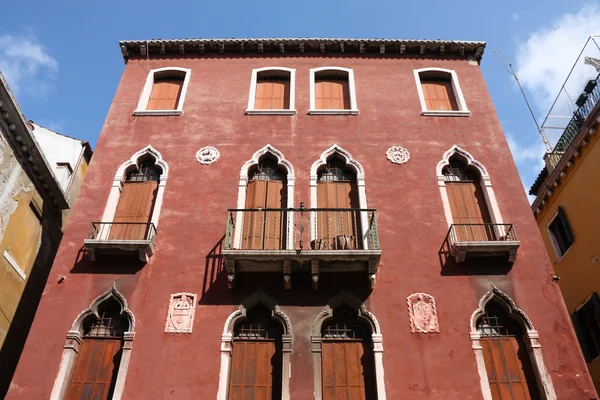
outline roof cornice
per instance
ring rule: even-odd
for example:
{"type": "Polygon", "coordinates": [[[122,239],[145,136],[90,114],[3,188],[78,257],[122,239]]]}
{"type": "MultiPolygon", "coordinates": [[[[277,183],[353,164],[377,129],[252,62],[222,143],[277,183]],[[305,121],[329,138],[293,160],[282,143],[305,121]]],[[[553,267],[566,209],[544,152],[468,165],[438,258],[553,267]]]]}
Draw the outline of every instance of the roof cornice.
{"type": "Polygon", "coordinates": [[[61,210],[69,208],[68,202],[47,161],[42,152],[40,147],[29,128],[21,110],[2,73],[0,73],[0,112],[1,116],[0,123],[2,129],[6,131],[6,138],[25,171],[44,200],[50,202],[57,208],[61,210]]]}
{"type": "Polygon", "coordinates": [[[336,38],[224,38],[222,39],[162,39],[140,40],[126,40],[118,42],[125,62],[130,58],[142,58],[157,55],[177,54],[181,56],[201,56],[209,53],[227,55],[248,53],[263,54],[325,54],[330,55],[334,54],[350,56],[355,55],[384,56],[407,56],[427,58],[448,58],[473,59],[480,63],[486,44],[480,41],[382,39],[336,38]]]}

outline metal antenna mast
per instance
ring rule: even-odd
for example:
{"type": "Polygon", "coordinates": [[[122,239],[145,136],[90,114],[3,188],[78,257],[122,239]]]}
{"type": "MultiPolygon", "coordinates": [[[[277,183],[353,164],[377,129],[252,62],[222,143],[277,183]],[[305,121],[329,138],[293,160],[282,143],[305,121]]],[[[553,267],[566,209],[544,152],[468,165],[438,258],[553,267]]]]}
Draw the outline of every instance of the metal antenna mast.
{"type": "Polygon", "coordinates": [[[511,64],[504,58],[493,48],[493,52],[501,59],[503,67],[512,75],[516,82],[522,94],[531,115],[537,128],[539,134],[548,152],[552,152],[552,148],[544,131],[540,126],[537,120],[519,80],[517,75],[511,64]]]}

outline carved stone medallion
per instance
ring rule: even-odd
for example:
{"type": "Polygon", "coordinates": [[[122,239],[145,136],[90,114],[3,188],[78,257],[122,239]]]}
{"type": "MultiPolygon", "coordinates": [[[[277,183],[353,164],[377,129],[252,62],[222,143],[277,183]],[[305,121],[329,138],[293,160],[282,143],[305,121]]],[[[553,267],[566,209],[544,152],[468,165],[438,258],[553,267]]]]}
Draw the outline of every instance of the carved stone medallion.
{"type": "Polygon", "coordinates": [[[387,159],[393,163],[398,164],[402,164],[407,162],[410,158],[410,154],[407,149],[400,146],[392,146],[387,150],[386,155],[387,159]]]}
{"type": "Polygon", "coordinates": [[[211,164],[218,160],[220,156],[220,152],[214,147],[208,146],[200,149],[196,154],[196,159],[200,164],[207,165],[211,164]]]}
{"type": "Polygon", "coordinates": [[[415,293],[408,296],[407,300],[411,330],[412,333],[439,333],[439,328],[437,314],[434,297],[425,293],[415,293]]]}
{"type": "Polygon", "coordinates": [[[196,303],[197,295],[189,293],[177,293],[171,295],[170,300],[168,314],[165,328],[165,332],[180,333],[192,333],[194,315],[196,303]]]}

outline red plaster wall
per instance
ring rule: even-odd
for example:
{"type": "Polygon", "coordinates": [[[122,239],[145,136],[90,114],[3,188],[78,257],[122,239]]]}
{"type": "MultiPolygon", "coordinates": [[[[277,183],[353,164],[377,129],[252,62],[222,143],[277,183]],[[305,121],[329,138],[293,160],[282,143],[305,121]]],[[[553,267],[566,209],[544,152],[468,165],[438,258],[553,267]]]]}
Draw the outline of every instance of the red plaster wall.
{"type": "Polygon", "coordinates": [[[315,56],[298,57],[212,56],[128,61],[99,140],[94,157],[58,253],[30,335],[7,399],[41,399],[49,396],[61,358],[66,333],[77,314],[115,282],[136,317],[136,332],[124,399],[208,399],[216,397],[220,362],[220,337],[226,317],[259,285],[278,302],[293,324],[291,399],[312,399],[313,380],[310,332],[313,319],[343,286],[357,293],[379,320],[383,335],[385,378],[388,399],[482,399],[481,388],[469,334],[469,320],[480,299],[493,283],[508,294],[526,312],[539,332],[545,360],[559,399],[584,399],[597,398],[575,338],[557,285],[551,281],[552,269],[479,67],[462,60],[315,56]],[[312,292],[308,278],[294,277],[292,291],[284,291],[281,274],[239,278],[241,286],[235,291],[227,290],[225,273],[217,271],[219,257],[211,257],[211,251],[224,235],[228,208],[236,208],[239,168],[254,152],[269,143],[281,151],[296,169],[295,204],[309,204],[309,168],[322,152],[337,142],[365,167],[368,206],[378,210],[380,244],[383,251],[376,289],[370,294],[365,280],[323,275],[319,292],[312,292]],[[513,269],[488,275],[488,262],[443,265],[438,253],[448,230],[434,169],[444,153],[455,143],[471,153],[488,168],[504,221],[515,223],[521,244],[513,269]],[[149,144],[161,152],[170,169],[156,241],[157,251],[148,264],[141,267],[127,258],[105,257],[91,264],[81,249],[90,223],[101,218],[116,169],[135,152],[149,144]],[[354,68],[359,116],[307,116],[309,105],[309,68],[333,65],[354,68]],[[267,66],[296,67],[296,116],[245,116],[252,69],[267,66]],[[169,66],[193,69],[182,117],[132,116],[149,69],[169,66]],[[433,66],[456,70],[471,117],[422,117],[413,69],[433,66]],[[200,294],[192,335],[176,335],[163,333],[170,293],[185,291],[200,294]],[[428,292],[436,298],[440,325],[440,334],[411,335],[405,298],[413,292],[428,292]],[[207,145],[218,147],[222,156],[214,165],[202,166],[194,160],[196,150],[207,145]],[[412,153],[406,165],[391,164],[384,155],[391,145],[402,145],[412,153]],[[60,274],[68,277],[64,283],[57,284],[60,274]]]}

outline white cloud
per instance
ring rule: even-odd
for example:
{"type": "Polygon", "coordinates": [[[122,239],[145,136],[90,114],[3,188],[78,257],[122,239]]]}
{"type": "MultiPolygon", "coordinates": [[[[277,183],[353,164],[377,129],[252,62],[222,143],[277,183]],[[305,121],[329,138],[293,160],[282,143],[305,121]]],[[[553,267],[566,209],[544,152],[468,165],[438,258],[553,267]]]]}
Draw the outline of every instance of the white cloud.
{"type": "Polygon", "coordinates": [[[511,20],[516,21],[518,21],[521,17],[520,13],[519,12],[515,12],[510,15],[511,20]]]}
{"type": "Polygon", "coordinates": [[[538,173],[542,170],[545,164],[543,158],[545,151],[545,147],[541,139],[536,136],[535,135],[533,143],[528,142],[522,139],[518,141],[513,134],[507,132],[506,137],[512,154],[517,166],[526,193],[528,192],[531,185],[536,178],[538,173]]]}
{"type": "Polygon", "coordinates": [[[36,37],[32,36],[24,36],[0,35],[0,70],[3,74],[12,90],[16,93],[23,91],[35,93],[44,92],[50,89],[58,73],[58,64],[56,60],[46,52],[46,50],[38,41],[36,37]]]}
{"type": "MultiPolygon", "coordinates": [[[[553,22],[551,28],[543,28],[531,34],[526,41],[518,44],[516,55],[517,72],[522,83],[533,96],[533,101],[538,111],[545,114],[558,94],[562,85],[574,64],[587,38],[591,35],[600,33],[600,8],[594,4],[588,4],[576,13],[566,13],[553,22]]],[[[581,62],[573,72],[567,89],[574,102],[581,91],[585,80],[597,74],[592,67],[585,65],[581,62]]],[[[600,53],[594,44],[586,47],[591,56],[599,57],[600,53]]],[[[564,97],[564,104],[559,104],[560,112],[569,112],[568,98],[564,97]]]]}

